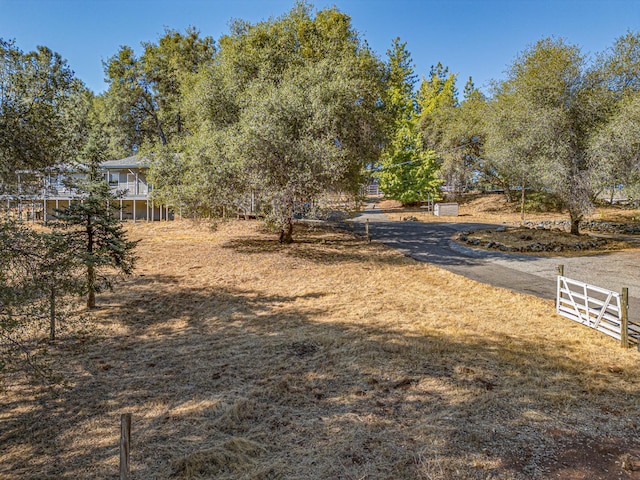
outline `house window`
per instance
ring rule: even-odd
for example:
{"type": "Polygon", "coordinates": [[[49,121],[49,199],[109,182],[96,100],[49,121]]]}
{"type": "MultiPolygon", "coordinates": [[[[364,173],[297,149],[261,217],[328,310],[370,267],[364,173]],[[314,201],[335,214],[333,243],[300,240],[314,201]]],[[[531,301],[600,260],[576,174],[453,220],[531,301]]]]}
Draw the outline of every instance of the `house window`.
{"type": "Polygon", "coordinates": [[[110,186],[118,186],[119,182],[119,172],[115,172],[111,171],[107,173],[108,178],[108,182],[110,186]]]}

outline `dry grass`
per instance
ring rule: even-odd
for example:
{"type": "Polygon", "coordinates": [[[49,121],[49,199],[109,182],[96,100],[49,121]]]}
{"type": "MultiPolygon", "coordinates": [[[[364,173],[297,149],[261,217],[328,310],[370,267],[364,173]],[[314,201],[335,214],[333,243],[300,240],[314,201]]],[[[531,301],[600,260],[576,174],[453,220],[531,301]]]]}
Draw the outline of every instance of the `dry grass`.
{"type": "Polygon", "coordinates": [[[119,413],[133,413],[132,464],[134,479],[419,479],[640,478],[640,401],[639,354],[619,348],[615,341],[555,315],[550,302],[482,285],[428,265],[417,263],[383,247],[327,230],[300,230],[297,243],[285,248],[253,222],[228,222],[214,232],[182,222],[130,225],[131,236],[141,238],[139,270],[112,294],[100,296],[98,318],[101,336],[83,344],[63,338],[51,351],[58,368],[67,375],[73,387],[56,398],[15,380],[0,398],[0,479],[117,479],[119,413]]]}
{"type": "MultiPolygon", "coordinates": [[[[398,221],[409,216],[415,216],[419,221],[428,222],[448,222],[463,223],[518,224],[522,221],[518,202],[508,204],[503,194],[486,194],[482,195],[470,195],[462,199],[459,205],[459,217],[437,217],[423,208],[413,207],[402,207],[399,201],[383,200],[379,202],[379,207],[384,210],[387,215],[391,220],[398,221]]],[[[599,220],[624,223],[637,223],[638,210],[616,206],[611,207],[597,207],[587,219],[599,220]]],[[[525,221],[538,222],[550,220],[569,220],[567,212],[525,212],[525,221]]]]}

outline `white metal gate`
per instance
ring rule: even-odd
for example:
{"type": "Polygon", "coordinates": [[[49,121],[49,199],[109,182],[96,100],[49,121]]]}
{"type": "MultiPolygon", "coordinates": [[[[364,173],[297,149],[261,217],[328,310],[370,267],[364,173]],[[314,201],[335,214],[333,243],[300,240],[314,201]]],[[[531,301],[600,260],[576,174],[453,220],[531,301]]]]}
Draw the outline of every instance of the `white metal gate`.
{"type": "Polygon", "coordinates": [[[562,276],[558,276],[556,309],[558,314],[593,328],[621,341],[622,312],[621,297],[619,293],[581,282],[562,276]]]}

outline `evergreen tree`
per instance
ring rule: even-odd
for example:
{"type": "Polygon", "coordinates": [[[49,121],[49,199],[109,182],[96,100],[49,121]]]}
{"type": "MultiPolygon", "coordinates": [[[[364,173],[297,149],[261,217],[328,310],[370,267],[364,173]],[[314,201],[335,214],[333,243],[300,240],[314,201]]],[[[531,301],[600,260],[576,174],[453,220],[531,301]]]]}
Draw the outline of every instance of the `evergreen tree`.
{"type": "Polygon", "coordinates": [[[387,52],[389,58],[388,63],[387,83],[385,97],[387,114],[389,118],[387,137],[387,142],[381,154],[381,166],[378,175],[380,188],[387,198],[395,199],[405,204],[412,204],[424,199],[438,195],[440,182],[437,177],[438,167],[434,153],[424,148],[422,135],[419,129],[420,107],[414,91],[415,77],[411,59],[405,43],[396,38],[393,42],[392,48],[387,52]]]}
{"type": "Polygon", "coordinates": [[[83,266],[85,273],[81,286],[81,292],[87,295],[87,308],[95,308],[96,304],[95,294],[112,287],[113,273],[132,274],[136,257],[132,254],[137,242],[128,240],[123,224],[117,219],[115,201],[117,197],[112,193],[99,168],[99,164],[95,160],[88,164],[86,179],[72,185],[81,196],[81,201],[75,201],[65,208],[57,211],[55,216],[54,231],[65,236],[68,252],[83,266]]]}

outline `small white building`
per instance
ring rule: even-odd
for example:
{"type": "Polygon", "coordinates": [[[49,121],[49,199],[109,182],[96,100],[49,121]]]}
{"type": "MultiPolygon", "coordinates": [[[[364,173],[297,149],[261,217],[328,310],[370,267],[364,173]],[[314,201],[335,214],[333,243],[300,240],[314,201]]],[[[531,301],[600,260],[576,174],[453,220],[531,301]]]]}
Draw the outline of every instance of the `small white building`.
{"type": "Polygon", "coordinates": [[[436,203],[434,206],[434,216],[458,216],[459,208],[458,203],[436,203]]]}

